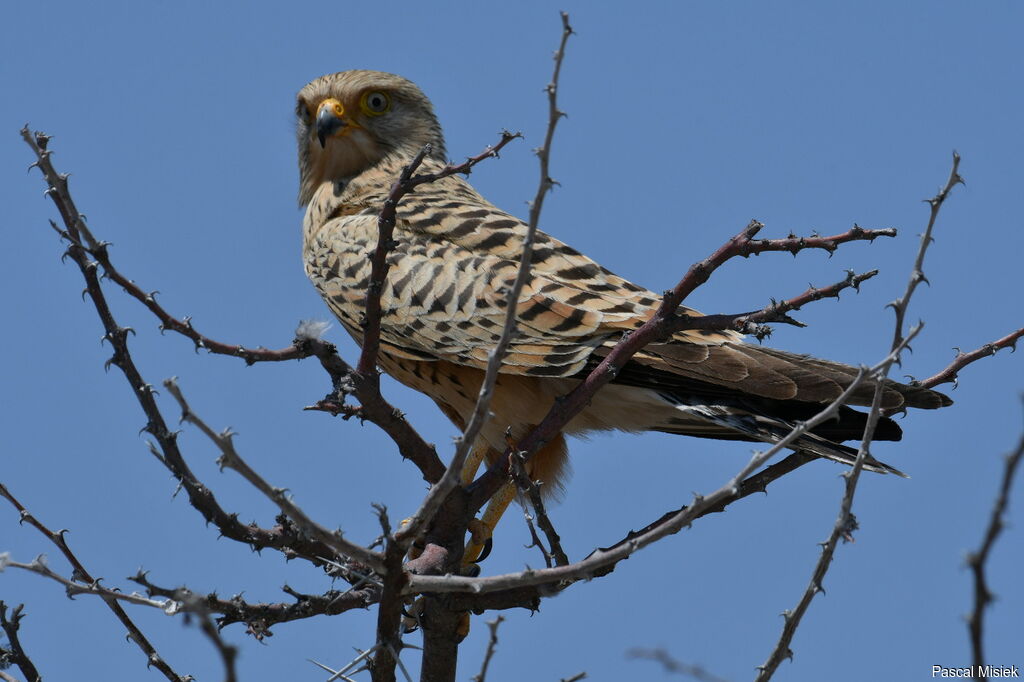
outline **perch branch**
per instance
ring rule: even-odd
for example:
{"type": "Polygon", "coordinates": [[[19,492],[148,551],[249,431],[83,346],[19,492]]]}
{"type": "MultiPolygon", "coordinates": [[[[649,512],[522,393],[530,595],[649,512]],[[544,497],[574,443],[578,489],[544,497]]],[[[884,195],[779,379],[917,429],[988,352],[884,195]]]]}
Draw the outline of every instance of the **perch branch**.
{"type": "MultiPolygon", "coordinates": [[[[840,396],[807,421],[800,423],[788,434],[765,451],[755,453],[749,462],[727,483],[707,496],[697,496],[692,504],[671,515],[644,532],[632,536],[625,542],[608,549],[598,549],[582,560],[570,565],[483,578],[473,578],[449,576],[410,576],[408,593],[458,592],[480,594],[536,585],[558,588],[577,580],[591,578],[641,549],[688,526],[695,519],[714,510],[738,495],[745,479],[779,452],[819,424],[835,416],[839,409],[867,378],[874,379],[882,366],[890,361],[896,352],[889,354],[882,362],[870,369],[862,369],[840,396]]],[[[916,327],[907,337],[908,342],[918,332],[916,327]]]]}

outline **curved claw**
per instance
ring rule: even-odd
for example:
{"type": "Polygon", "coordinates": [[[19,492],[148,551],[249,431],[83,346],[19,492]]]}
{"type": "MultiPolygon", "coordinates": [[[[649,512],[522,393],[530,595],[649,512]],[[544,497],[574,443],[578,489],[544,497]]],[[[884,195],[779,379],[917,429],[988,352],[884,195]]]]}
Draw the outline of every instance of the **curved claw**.
{"type": "Polygon", "coordinates": [[[484,561],[490,554],[493,548],[493,537],[488,537],[484,542],[482,551],[479,556],[469,563],[478,564],[484,561]]]}

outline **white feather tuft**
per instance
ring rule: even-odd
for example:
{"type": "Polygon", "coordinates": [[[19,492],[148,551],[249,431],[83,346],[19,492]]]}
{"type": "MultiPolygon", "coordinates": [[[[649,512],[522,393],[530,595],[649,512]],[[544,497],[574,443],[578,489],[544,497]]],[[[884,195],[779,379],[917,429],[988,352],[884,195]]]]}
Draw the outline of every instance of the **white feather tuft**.
{"type": "Polygon", "coordinates": [[[300,321],[295,332],[296,339],[313,340],[319,340],[330,329],[332,325],[329,321],[316,319],[306,319],[300,321]]]}

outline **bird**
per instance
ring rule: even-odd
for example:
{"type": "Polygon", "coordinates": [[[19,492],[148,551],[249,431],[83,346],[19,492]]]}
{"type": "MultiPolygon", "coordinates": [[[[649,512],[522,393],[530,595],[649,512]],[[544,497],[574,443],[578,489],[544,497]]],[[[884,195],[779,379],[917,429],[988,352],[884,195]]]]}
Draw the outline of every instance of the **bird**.
{"type": "MultiPolygon", "coordinates": [[[[379,368],[400,382],[430,397],[457,428],[464,429],[474,407],[491,351],[499,339],[528,227],[523,220],[492,205],[461,176],[452,175],[419,187],[398,204],[388,276],[381,292],[379,368]]],[[[296,102],[300,205],[306,207],[303,223],[303,259],[306,273],[343,327],[360,345],[371,266],[369,255],[378,241],[378,218],[393,182],[421,150],[428,149],[419,172],[436,172],[447,164],[443,131],[430,101],[413,82],[392,73],[351,69],[317,78],[299,91],[296,102]]],[[[774,443],[839,396],[859,372],[852,366],[748,342],[735,331],[683,330],[640,350],[565,428],[530,459],[528,473],[547,494],[559,495],[568,480],[567,436],[612,430],[631,432],[658,431],[706,438],[774,443]]],[[[496,381],[490,411],[462,477],[471,482],[481,461],[492,461],[541,421],[558,398],[571,392],[625,334],[640,327],[657,310],[662,296],[619,276],[546,232],[536,231],[529,276],[515,305],[516,328],[496,381]]],[[[867,415],[849,406],[870,406],[876,384],[868,381],[855,390],[835,418],[816,427],[791,444],[796,451],[850,465],[858,452],[842,443],[862,437],[867,415]]],[[[889,410],[950,406],[949,397],[926,388],[885,380],[881,405],[889,410]]],[[[490,501],[466,555],[473,557],[515,495],[510,484],[490,501]]],[[[891,418],[881,417],[874,438],[899,441],[902,430],[891,418]]],[[[898,470],[869,456],[863,466],[868,471],[901,474],[898,470]]],[[[696,310],[680,306],[679,313],[701,315],[696,310]]]]}

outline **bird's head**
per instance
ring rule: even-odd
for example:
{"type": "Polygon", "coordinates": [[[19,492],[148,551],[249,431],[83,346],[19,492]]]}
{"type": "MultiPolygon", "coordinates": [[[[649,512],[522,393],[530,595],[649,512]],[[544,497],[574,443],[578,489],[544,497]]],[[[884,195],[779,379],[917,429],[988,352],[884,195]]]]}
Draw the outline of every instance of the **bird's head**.
{"type": "Polygon", "coordinates": [[[442,132],[429,100],[415,84],[397,75],[373,71],[353,70],[322,76],[307,85],[298,93],[296,107],[300,187],[299,204],[307,204],[323,182],[347,182],[387,158],[411,159],[425,144],[432,144],[432,157],[445,161],[445,152],[442,132]]]}

